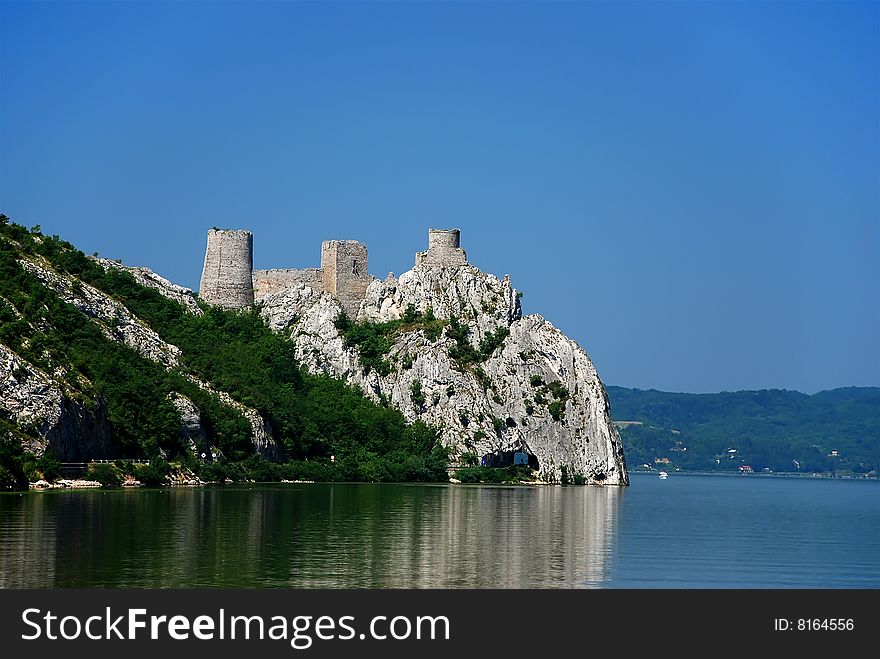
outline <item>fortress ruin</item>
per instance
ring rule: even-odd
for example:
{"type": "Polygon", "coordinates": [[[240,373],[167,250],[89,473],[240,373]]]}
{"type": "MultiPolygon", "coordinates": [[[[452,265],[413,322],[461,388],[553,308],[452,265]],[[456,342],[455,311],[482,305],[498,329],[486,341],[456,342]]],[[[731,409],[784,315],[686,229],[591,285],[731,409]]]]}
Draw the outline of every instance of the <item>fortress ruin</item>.
{"type": "Polygon", "coordinates": [[[467,258],[466,253],[460,246],[460,229],[429,229],[429,243],[427,252],[416,252],[416,265],[443,267],[454,267],[467,265],[467,258]]]}
{"type": "MultiPolygon", "coordinates": [[[[330,240],[322,242],[320,268],[253,270],[253,235],[248,231],[216,229],[209,230],[204,265],[199,292],[204,301],[229,309],[247,308],[268,295],[291,288],[306,285],[316,290],[334,295],[349,316],[356,317],[369,283],[375,279],[368,272],[368,257],[366,245],[355,240],[330,240]]],[[[460,245],[460,229],[428,229],[428,250],[416,253],[416,267],[458,267],[467,265],[467,255],[460,245]]]]}
{"type": "Polygon", "coordinates": [[[209,231],[202,277],[199,291],[200,297],[208,302],[225,308],[234,309],[249,307],[254,304],[254,290],[252,282],[253,260],[253,238],[251,232],[245,231],[215,229],[209,231]]]}

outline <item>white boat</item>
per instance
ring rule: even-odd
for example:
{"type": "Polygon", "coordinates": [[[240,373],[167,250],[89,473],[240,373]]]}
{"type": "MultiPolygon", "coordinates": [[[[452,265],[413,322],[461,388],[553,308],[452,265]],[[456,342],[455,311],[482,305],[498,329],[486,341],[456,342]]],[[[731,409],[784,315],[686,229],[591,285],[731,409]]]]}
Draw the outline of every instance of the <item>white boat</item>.
{"type": "Polygon", "coordinates": [[[668,478],[668,473],[664,471],[660,471],[659,474],[659,478],[662,480],[664,480],[668,478]]]}

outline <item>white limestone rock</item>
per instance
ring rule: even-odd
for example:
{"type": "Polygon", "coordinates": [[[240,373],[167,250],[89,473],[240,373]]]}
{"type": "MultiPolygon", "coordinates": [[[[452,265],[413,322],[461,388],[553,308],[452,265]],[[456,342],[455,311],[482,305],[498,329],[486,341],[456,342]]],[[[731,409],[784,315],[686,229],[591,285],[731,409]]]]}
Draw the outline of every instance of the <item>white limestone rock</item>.
{"type": "Polygon", "coordinates": [[[206,449],[209,448],[206,434],[202,426],[200,410],[189,398],[180,394],[172,394],[168,397],[179,414],[181,425],[181,431],[188,443],[189,448],[193,455],[198,455],[206,449]]]}
{"type": "Polygon", "coordinates": [[[108,430],[106,409],[102,404],[90,405],[67,395],[58,383],[64,373],[48,374],[24,360],[5,345],[0,344],[0,414],[12,421],[26,433],[22,438],[22,448],[40,456],[48,449],[68,461],[74,461],[107,457],[112,451],[112,443],[108,430]]]}
{"type": "MultiPolygon", "coordinates": [[[[3,344],[0,344],[0,408],[5,416],[21,428],[33,431],[34,435],[45,435],[60,423],[63,395],[60,389],[54,383],[52,377],[28,363],[3,344]]],[[[40,454],[46,449],[45,441],[37,444],[30,443],[24,449],[40,454]]]]}
{"type": "Polygon", "coordinates": [[[23,268],[34,275],[48,288],[53,291],[64,301],[74,306],[94,321],[98,322],[105,335],[112,340],[119,340],[145,357],[167,368],[177,367],[180,349],[162,340],[156,332],[136,317],[124,306],[97,289],[68,275],[59,273],[50,267],[42,258],[24,258],[19,261],[23,268]]]}
{"type": "Polygon", "coordinates": [[[445,330],[439,339],[431,342],[422,330],[397,334],[388,358],[393,368],[387,376],[362,368],[356,348],[348,348],[334,325],[341,308],[332,295],[312,296],[289,290],[261,310],[270,326],[288,328],[298,358],[310,371],[343,378],[377,402],[387,400],[410,421],[418,419],[440,428],[443,443],[457,456],[470,452],[482,457],[522,450],[536,458],[542,480],[558,483],[564,465],[570,477],[583,476],[587,482],[626,485],[628,480],[620,439],[611,419],[607,395],[587,353],[540,315],[522,317],[518,294],[506,276],[503,281],[472,266],[446,267],[419,265],[398,277],[370,283],[357,318],[377,322],[401,318],[410,305],[421,311],[431,310],[442,320],[454,316],[470,328],[469,340],[476,349],[487,334],[505,328],[510,332],[501,346],[482,363],[462,368],[449,357],[454,343],[445,330]],[[413,382],[419,382],[424,403],[413,399],[413,382]]]}
{"type": "Polygon", "coordinates": [[[259,304],[260,313],[271,329],[281,331],[296,322],[301,316],[304,311],[316,303],[321,293],[310,286],[303,284],[263,296],[259,304]]]}
{"type": "Polygon", "coordinates": [[[399,319],[411,305],[419,311],[431,309],[438,318],[456,317],[468,324],[477,345],[486,333],[507,326],[522,315],[519,298],[508,277],[501,280],[470,265],[446,268],[419,265],[402,274],[398,279],[374,280],[367,289],[366,297],[360,308],[357,319],[378,322],[399,319]]]}
{"type": "Polygon", "coordinates": [[[138,267],[126,266],[116,261],[103,258],[95,258],[96,262],[106,270],[113,268],[127,272],[132,275],[137,282],[143,286],[157,290],[161,295],[182,305],[188,313],[195,315],[202,315],[203,311],[197,304],[193,290],[173,283],[149,269],[145,267],[138,267]]]}

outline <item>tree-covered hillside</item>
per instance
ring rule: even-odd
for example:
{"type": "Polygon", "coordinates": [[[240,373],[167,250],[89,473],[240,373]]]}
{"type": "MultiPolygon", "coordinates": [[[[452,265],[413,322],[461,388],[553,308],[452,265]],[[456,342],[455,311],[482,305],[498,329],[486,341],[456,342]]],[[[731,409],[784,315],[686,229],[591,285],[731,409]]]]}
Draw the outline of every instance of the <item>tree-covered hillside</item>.
{"type": "MultiPolygon", "coordinates": [[[[265,475],[338,480],[446,480],[447,457],[434,430],[421,423],[407,424],[400,412],[373,404],[358,391],[333,378],[309,374],[295,361],[291,343],[269,329],[255,312],[230,312],[202,305],[203,315],[187,313],[184,306],[139,283],[124,268],[107,268],[56,236],[43,236],[38,226],[29,230],[0,215],[0,343],[29,365],[50,376],[66,400],[79,402],[97,425],[107,426],[116,458],[163,458],[179,460],[207,470],[207,475],[244,475],[244,468],[223,472],[223,464],[240,463],[265,475]],[[119,341],[115,321],[101,322],[87,305],[70,304],[22,263],[44,263],[53,272],[74,277],[73,289],[90,286],[106,294],[159,334],[162,340],[180,348],[179,367],[167,368],[119,341]],[[181,428],[180,415],[171,402],[173,395],[183,394],[197,405],[209,444],[220,449],[221,463],[207,466],[196,464],[181,428]],[[284,470],[267,465],[256,453],[250,425],[241,413],[196,383],[200,380],[258,412],[267,421],[273,440],[283,448],[284,470]]],[[[0,405],[0,479],[21,484],[33,459],[22,447],[39,441],[38,429],[15,424],[9,406],[0,405]]],[[[25,367],[9,376],[27,377],[25,367]]]]}
{"type": "Polygon", "coordinates": [[[756,471],[768,469],[780,472],[828,472],[877,473],[880,460],[880,388],[847,387],[810,395],[788,390],[741,391],[712,394],[673,393],[609,386],[607,390],[612,406],[612,413],[620,429],[630,469],[646,464],[656,467],[701,470],[736,471],[744,464],[756,471]]]}

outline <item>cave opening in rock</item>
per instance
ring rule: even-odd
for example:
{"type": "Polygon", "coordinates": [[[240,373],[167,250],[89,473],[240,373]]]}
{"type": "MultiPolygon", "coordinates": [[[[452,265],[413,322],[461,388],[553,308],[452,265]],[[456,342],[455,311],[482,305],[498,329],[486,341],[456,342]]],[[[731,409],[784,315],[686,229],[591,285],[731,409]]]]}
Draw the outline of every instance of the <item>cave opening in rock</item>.
{"type": "Polygon", "coordinates": [[[524,450],[518,450],[514,451],[497,451],[483,455],[481,461],[481,466],[492,467],[505,467],[513,465],[526,465],[535,471],[539,470],[539,462],[537,457],[524,450]]]}

